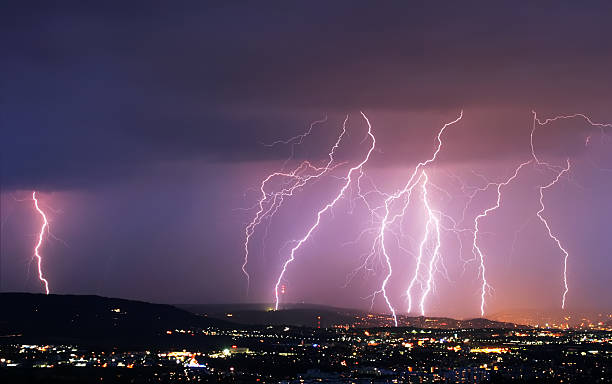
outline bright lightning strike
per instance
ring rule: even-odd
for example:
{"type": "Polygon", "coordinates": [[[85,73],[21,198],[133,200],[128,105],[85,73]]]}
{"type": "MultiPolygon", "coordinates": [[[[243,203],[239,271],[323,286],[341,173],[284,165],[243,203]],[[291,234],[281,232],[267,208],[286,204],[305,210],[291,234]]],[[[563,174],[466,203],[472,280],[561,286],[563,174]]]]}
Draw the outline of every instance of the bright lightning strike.
{"type": "Polygon", "coordinates": [[[425,302],[428,295],[432,288],[436,264],[438,261],[441,244],[440,233],[440,220],[430,206],[427,187],[429,179],[425,171],[423,171],[420,178],[423,178],[422,189],[422,194],[423,204],[427,212],[427,221],[425,225],[425,232],[419,247],[419,251],[417,260],[417,264],[414,275],[406,292],[408,299],[408,314],[412,309],[412,300],[411,289],[419,278],[419,272],[423,257],[426,244],[430,236],[431,228],[433,228],[435,245],[429,262],[428,271],[428,277],[426,283],[426,287],[421,296],[419,306],[421,315],[425,316],[425,302]]]}
{"type": "MultiPolygon", "coordinates": [[[[567,250],[563,247],[561,242],[558,237],[554,235],[547,220],[542,215],[545,209],[543,200],[544,196],[544,190],[550,188],[556,184],[562,176],[570,170],[570,161],[566,158],[566,166],[562,168],[540,160],[536,154],[534,143],[534,137],[537,127],[542,126],[561,120],[580,118],[586,121],[590,126],[599,128],[603,136],[605,133],[605,128],[612,128],[612,124],[608,123],[597,123],[585,114],[579,113],[568,115],[561,115],[541,120],[538,117],[536,112],[532,110],[533,118],[533,124],[530,138],[531,150],[532,156],[538,165],[543,166],[548,169],[556,172],[556,177],[548,184],[539,188],[539,196],[540,209],[537,213],[537,216],[544,225],[550,238],[552,239],[563,254],[563,279],[564,289],[562,297],[562,309],[565,309],[566,301],[566,296],[569,291],[567,275],[567,265],[569,254],[567,250]]],[[[585,146],[589,145],[592,136],[588,135],[585,140],[585,146]]]]}
{"type": "MultiPolygon", "coordinates": [[[[297,253],[318,228],[324,216],[344,197],[353,197],[350,201],[350,213],[355,209],[355,202],[362,202],[369,213],[370,227],[362,231],[353,243],[372,233],[374,238],[363,263],[349,275],[348,283],[358,271],[374,272],[375,259],[378,255],[386,273],[379,288],[371,295],[372,305],[379,294],[383,297],[395,325],[398,326],[398,317],[388,291],[388,286],[394,273],[392,268],[395,258],[391,251],[390,237],[398,243],[393,245],[406,254],[414,254],[403,242],[407,238],[414,246],[415,266],[406,290],[408,314],[415,310],[425,317],[427,299],[435,287],[435,277],[439,273],[450,279],[440,252],[442,244],[441,231],[453,233],[458,241],[459,255],[464,264],[475,261],[478,265],[480,308],[481,317],[485,315],[486,299],[493,287],[487,280],[487,257],[482,245],[483,225],[487,218],[500,208],[506,187],[517,179],[523,168],[531,164],[555,173],[554,179],[547,184],[539,186],[539,210],[535,213],[547,230],[549,238],[553,240],[564,255],[562,308],[565,308],[568,286],[567,269],[569,254],[558,237],[553,232],[545,216],[544,193],[558,183],[563,176],[570,171],[570,159],[566,160],[565,167],[546,162],[536,153],[535,136],[537,128],[562,119],[581,118],[593,127],[601,128],[602,136],[612,124],[596,123],[584,114],[567,115],[541,120],[533,113],[533,125],[530,135],[531,159],[520,163],[507,178],[501,181],[491,181],[484,176],[473,171],[474,175],[486,181],[483,187],[470,186],[451,173],[467,201],[458,221],[432,205],[431,191],[443,193],[449,200],[455,198],[442,187],[431,182],[427,169],[437,158],[443,147],[443,136],[447,128],[463,119],[463,110],[456,119],[447,123],[438,131],[433,153],[429,158],[418,163],[411,172],[403,188],[394,193],[382,192],[365,173],[363,169],[376,145],[371,125],[365,114],[361,113],[368,125],[368,134],[364,140],[371,138],[371,146],[363,160],[338,179],[344,182],[337,195],[317,212],[316,219],[301,239],[291,240],[286,245],[292,244],[289,256],[283,263],[274,288],[275,308],[279,309],[280,295],[285,292],[284,280],[288,267],[295,259],[297,253]],[[419,184],[422,192],[418,194],[425,213],[422,238],[417,243],[403,229],[413,194],[419,184]],[[471,226],[460,227],[465,221],[467,212],[477,195],[491,189],[497,191],[494,203],[476,213],[471,226]],[[464,259],[462,234],[470,233],[472,259],[464,259]],[[364,180],[372,185],[365,191],[364,180]],[[416,290],[421,297],[415,301],[416,290]]],[[[293,170],[272,173],[263,180],[260,187],[261,196],[256,205],[258,209],[255,216],[245,229],[244,258],[242,269],[248,280],[249,276],[246,269],[249,252],[249,242],[259,224],[264,220],[268,220],[278,211],[286,197],[291,196],[313,179],[321,177],[342,164],[335,164],[334,155],[346,132],[347,116],[342,126],[342,130],[328,155],[329,159],[325,165],[318,167],[306,161],[302,163],[293,170]],[[280,188],[269,185],[280,181],[280,188]]],[[[306,133],[286,140],[278,141],[272,144],[299,144],[312,132],[312,125],[306,133]]],[[[589,146],[592,134],[587,134],[584,146],[589,146]]]]}
{"type": "Polygon", "coordinates": [[[44,236],[46,231],[48,231],[48,226],[49,224],[45,212],[40,208],[39,203],[36,196],[36,192],[34,190],[32,193],[32,199],[36,210],[40,215],[42,217],[43,221],[38,237],[38,241],[34,249],[34,255],[37,259],[38,273],[39,278],[44,285],[46,294],[50,294],[48,281],[44,278],[42,270],[42,257],[40,253],[40,249],[43,243],[44,236]]]}
{"type": "MultiPolygon", "coordinates": [[[[302,162],[297,168],[290,172],[275,172],[268,175],[260,184],[260,190],[261,194],[257,204],[258,209],[252,221],[245,227],[244,256],[242,267],[242,271],[247,280],[247,289],[250,284],[250,276],[247,270],[247,266],[249,259],[249,243],[258,225],[264,220],[270,220],[275,214],[283,203],[285,197],[291,196],[299,189],[305,186],[310,180],[319,178],[331,170],[335,168],[334,161],[334,154],[346,132],[346,128],[347,116],[343,124],[341,132],[332,148],[328,154],[328,161],[324,167],[316,167],[312,165],[307,161],[302,162]],[[285,181],[280,191],[267,191],[266,188],[271,181],[279,178],[285,181]]],[[[314,125],[320,123],[324,123],[326,119],[313,122],[305,133],[291,138],[287,140],[277,141],[267,146],[272,146],[278,144],[292,144],[292,158],[295,149],[295,145],[301,144],[304,139],[311,133],[314,125]]]]}
{"type": "Polygon", "coordinates": [[[500,208],[502,195],[501,189],[516,179],[521,169],[533,161],[529,160],[520,164],[515,170],[511,177],[509,177],[506,181],[498,183],[489,183],[487,187],[491,185],[496,185],[497,197],[495,205],[485,210],[474,218],[474,232],[472,248],[474,254],[476,255],[479,262],[479,274],[481,278],[481,292],[480,294],[481,298],[480,311],[482,317],[485,312],[485,301],[487,290],[491,288],[486,279],[486,270],[484,254],[478,244],[478,237],[480,230],[480,220],[488,216],[492,212],[500,208]]]}
{"type": "MultiPolygon", "coordinates": [[[[390,196],[386,199],[384,205],[385,211],[376,240],[379,244],[387,266],[387,274],[382,283],[381,287],[374,295],[381,292],[392,315],[395,325],[398,326],[397,317],[395,308],[392,305],[387,292],[387,286],[393,273],[390,255],[386,247],[385,238],[388,227],[392,224],[399,218],[403,216],[410,201],[410,197],[414,188],[418,183],[417,175],[422,168],[435,161],[442,147],[443,142],[441,138],[446,129],[450,126],[460,121],[463,116],[463,109],[458,118],[444,125],[437,134],[437,143],[436,148],[432,156],[428,159],[422,162],[418,163],[403,189],[390,196]],[[402,209],[397,215],[391,216],[392,206],[398,199],[404,199],[404,205],[402,209]]],[[[408,296],[409,304],[413,300],[408,296]]],[[[417,260],[417,269],[420,264],[417,260]]]]}
{"type": "Polygon", "coordinates": [[[563,275],[564,291],[562,297],[562,309],[565,309],[566,296],[569,290],[568,286],[567,277],[567,262],[569,257],[569,253],[562,245],[559,239],[553,234],[548,222],[542,215],[545,209],[543,200],[544,196],[544,190],[554,186],[565,173],[569,172],[570,168],[570,162],[568,158],[566,161],[566,167],[561,170],[557,175],[553,181],[548,184],[544,186],[539,187],[539,197],[540,209],[537,213],[538,218],[540,219],[546,228],[549,236],[557,245],[564,255],[563,270],[563,275]]]}
{"type": "MultiPolygon", "coordinates": [[[[372,132],[372,127],[366,115],[362,111],[361,113],[362,117],[364,118],[368,126],[368,135],[372,142],[370,147],[364,159],[357,165],[349,169],[348,173],[343,179],[345,180],[344,184],[335,198],[318,211],[316,221],[308,230],[304,237],[302,237],[290,251],[290,257],[283,263],[281,272],[278,277],[275,287],[275,309],[278,310],[279,306],[279,289],[287,268],[295,259],[295,254],[305,242],[309,239],[311,235],[319,225],[324,214],[331,210],[334,206],[344,195],[346,191],[352,183],[354,174],[357,172],[361,175],[362,168],[367,162],[376,145],[376,140],[372,132]]],[[[333,149],[330,155],[330,163],[333,156],[333,149]]],[[[340,140],[340,138],[334,147],[336,148],[340,140]]],[[[346,124],[348,117],[345,120],[344,124],[346,124]]]]}

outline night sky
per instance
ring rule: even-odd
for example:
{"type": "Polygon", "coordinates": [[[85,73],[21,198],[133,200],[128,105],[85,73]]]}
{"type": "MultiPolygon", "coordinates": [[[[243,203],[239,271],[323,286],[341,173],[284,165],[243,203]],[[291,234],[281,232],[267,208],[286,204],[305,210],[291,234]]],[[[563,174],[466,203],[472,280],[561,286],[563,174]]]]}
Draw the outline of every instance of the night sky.
{"type": "MultiPolygon", "coordinates": [[[[443,151],[428,170],[432,183],[431,204],[458,220],[466,201],[460,184],[483,187],[486,179],[498,182],[508,177],[519,163],[529,160],[533,110],[542,118],[583,112],[595,122],[612,123],[612,4],[608,1],[519,4],[515,2],[232,2],[50,2],[8,1],[0,5],[0,28],[1,290],[42,292],[31,256],[41,222],[33,207],[31,192],[36,189],[49,216],[52,234],[66,243],[48,236],[42,249],[44,271],[53,293],[93,294],[171,303],[272,302],[280,265],[288,256],[287,241],[303,236],[324,204],[338,192],[342,181],[331,176],[304,188],[255,234],[248,267],[252,277],[249,293],[241,270],[245,226],[253,217],[259,184],[268,173],[281,169],[292,151],[290,145],[262,145],[303,133],[311,122],[327,117],[295,151],[287,169],[306,159],[323,164],[348,113],[348,136],[338,153],[339,168],[331,175],[340,176],[362,159],[368,148],[362,110],[371,121],[377,147],[364,169],[366,178],[387,194],[401,189],[417,163],[432,155],[438,130],[463,110],[464,118],[445,133],[443,151]]],[[[546,217],[568,252],[568,309],[612,309],[609,280],[612,269],[612,201],[612,129],[600,130],[575,117],[538,128],[534,144],[543,160],[562,167],[570,157],[573,169],[545,194],[546,217]]],[[[556,308],[561,305],[563,257],[536,216],[540,186],[551,182],[555,174],[531,165],[505,190],[500,209],[481,223],[489,284],[495,289],[487,299],[486,313],[522,308],[556,308]]],[[[342,199],[300,251],[287,273],[285,300],[369,309],[371,293],[379,287],[386,271],[382,262],[346,281],[372,245],[371,235],[352,243],[371,223],[366,208],[348,198],[342,199]]],[[[436,288],[428,298],[428,313],[464,317],[479,314],[479,280],[477,264],[460,261],[471,256],[469,239],[461,256],[454,234],[444,233],[441,251],[447,276],[436,274],[436,288]]],[[[398,312],[406,311],[404,292],[415,265],[414,255],[393,248],[394,276],[389,288],[398,312]]],[[[409,251],[415,252],[422,230],[423,212],[416,199],[405,226],[409,251]]],[[[494,190],[481,194],[467,211],[468,221],[495,201],[494,190]]],[[[373,309],[385,312],[384,302],[377,297],[373,309]]]]}

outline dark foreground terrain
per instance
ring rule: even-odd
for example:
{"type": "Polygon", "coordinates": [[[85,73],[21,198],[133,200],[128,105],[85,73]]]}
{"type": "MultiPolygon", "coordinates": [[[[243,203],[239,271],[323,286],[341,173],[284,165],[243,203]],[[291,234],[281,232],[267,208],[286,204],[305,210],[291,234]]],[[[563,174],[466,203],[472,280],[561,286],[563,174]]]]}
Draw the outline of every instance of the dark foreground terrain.
{"type": "MultiPolygon", "coordinates": [[[[70,296],[15,294],[0,294],[0,383],[172,383],[176,382],[297,383],[432,383],[436,382],[459,383],[612,383],[612,333],[608,331],[543,329],[508,326],[478,318],[468,324],[489,324],[494,327],[452,327],[451,319],[418,319],[429,327],[359,327],[360,318],[385,320],[385,315],[340,313],[330,308],[291,308],[272,315],[263,308],[242,308],[259,321],[267,316],[287,317],[297,321],[316,321],[311,327],[286,324],[263,325],[239,324],[224,320],[204,316],[171,306],[89,296],[70,296]],[[320,318],[338,315],[339,324],[321,324],[320,318]]],[[[239,316],[222,307],[219,318],[232,319],[239,316]]]]}

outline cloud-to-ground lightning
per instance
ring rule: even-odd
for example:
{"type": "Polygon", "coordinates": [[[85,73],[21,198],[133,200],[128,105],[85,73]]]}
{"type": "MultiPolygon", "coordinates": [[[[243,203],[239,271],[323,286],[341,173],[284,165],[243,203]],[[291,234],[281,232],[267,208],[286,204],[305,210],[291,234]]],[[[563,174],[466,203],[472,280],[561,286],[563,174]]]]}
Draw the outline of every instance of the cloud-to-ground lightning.
{"type": "MultiPolygon", "coordinates": [[[[436,138],[437,144],[433,155],[428,159],[417,164],[413,172],[404,187],[396,193],[391,195],[385,200],[384,207],[384,213],[375,242],[378,242],[381,251],[387,266],[387,273],[380,288],[377,292],[382,294],[394,320],[394,323],[397,327],[397,316],[396,311],[389,298],[387,291],[387,287],[390,279],[393,273],[390,255],[386,247],[385,237],[389,226],[399,218],[403,216],[410,201],[410,197],[414,188],[418,183],[417,175],[422,168],[435,161],[442,147],[443,142],[441,138],[447,128],[461,120],[463,116],[463,111],[461,111],[459,117],[443,126],[438,133],[436,138]],[[401,211],[393,216],[391,216],[392,206],[399,199],[404,199],[404,204],[401,211]]],[[[419,255],[417,262],[418,266],[423,255],[419,255]]],[[[409,303],[413,300],[409,297],[409,303]]]]}
{"type": "MultiPolygon", "coordinates": [[[[567,292],[569,292],[567,273],[567,266],[569,255],[568,251],[564,248],[559,238],[553,233],[547,220],[542,214],[545,209],[543,191],[555,185],[563,175],[570,171],[570,160],[566,158],[566,167],[556,166],[542,160],[537,156],[534,143],[534,138],[537,127],[543,126],[557,121],[578,118],[585,120],[589,125],[600,129],[603,136],[605,133],[605,128],[612,128],[612,124],[608,123],[597,123],[585,114],[579,113],[568,115],[560,115],[542,120],[538,118],[537,113],[532,110],[533,118],[533,123],[530,138],[531,151],[533,159],[535,160],[537,165],[542,166],[556,173],[556,177],[548,184],[539,188],[539,196],[540,209],[537,213],[537,216],[544,225],[550,238],[553,240],[563,255],[563,282],[564,288],[562,296],[561,305],[562,309],[565,309],[567,292]]],[[[588,146],[592,136],[588,134],[585,140],[585,146],[588,146]]]]}
{"type": "Polygon", "coordinates": [[[565,309],[566,296],[569,291],[567,277],[567,263],[569,255],[568,251],[563,247],[560,240],[553,233],[547,220],[542,215],[545,209],[544,202],[544,190],[545,190],[555,185],[565,173],[569,172],[570,168],[570,162],[568,158],[566,161],[566,167],[562,169],[550,183],[544,186],[539,187],[539,198],[540,208],[536,215],[545,226],[549,236],[556,244],[563,254],[563,279],[564,289],[562,297],[562,309],[565,309]]]}
{"type": "Polygon", "coordinates": [[[502,187],[506,186],[516,179],[521,169],[532,162],[531,159],[520,164],[509,178],[502,182],[498,183],[488,183],[487,188],[491,185],[496,185],[497,198],[494,206],[485,209],[482,213],[478,214],[474,220],[474,232],[472,248],[473,251],[477,257],[479,264],[479,274],[481,278],[481,289],[480,296],[481,300],[480,307],[480,313],[482,317],[485,312],[485,300],[487,291],[490,287],[490,286],[486,279],[486,269],[484,253],[483,252],[478,244],[478,237],[480,230],[480,221],[491,213],[499,208],[501,204],[502,194],[502,187]]]}
{"type": "MultiPolygon", "coordinates": [[[[362,117],[365,119],[368,127],[368,135],[371,140],[371,145],[364,159],[358,164],[350,168],[344,178],[344,183],[337,195],[321,209],[317,212],[316,221],[311,226],[303,237],[296,242],[295,246],[292,247],[289,258],[283,263],[282,268],[277,280],[274,291],[275,295],[275,309],[278,310],[279,306],[279,288],[286,272],[287,268],[295,259],[295,254],[300,248],[310,237],[319,225],[324,214],[331,210],[338,201],[344,196],[345,192],[352,183],[354,174],[357,172],[361,173],[362,168],[368,161],[376,145],[376,139],[372,132],[372,127],[370,122],[365,114],[361,112],[362,117]]],[[[330,154],[330,162],[332,157],[333,151],[330,154]]],[[[347,120],[345,118],[345,125],[347,120]]]]}
{"type": "Polygon", "coordinates": [[[419,250],[417,262],[414,275],[406,291],[408,299],[408,312],[410,313],[412,309],[412,300],[411,289],[419,278],[419,272],[425,250],[426,243],[429,239],[430,233],[433,232],[435,245],[432,251],[427,271],[426,289],[422,292],[419,307],[421,315],[425,316],[425,302],[428,295],[432,288],[436,264],[438,260],[441,245],[440,230],[440,220],[431,207],[429,202],[427,185],[429,180],[426,172],[422,170],[421,179],[423,179],[422,186],[422,193],[423,205],[427,213],[427,221],[425,224],[425,232],[419,246],[419,250]]]}
{"type": "MultiPolygon", "coordinates": [[[[561,166],[547,161],[536,151],[535,138],[537,128],[559,120],[577,118],[585,120],[590,126],[599,128],[605,137],[605,128],[611,128],[612,124],[595,122],[584,114],[565,115],[542,120],[533,111],[533,125],[529,136],[531,153],[530,158],[517,164],[507,176],[500,180],[490,180],[485,176],[472,170],[472,174],[485,181],[483,186],[470,186],[458,176],[448,171],[461,192],[461,198],[465,203],[457,221],[434,200],[436,192],[442,194],[451,201],[455,196],[431,180],[430,165],[436,161],[445,144],[443,138],[447,129],[463,119],[463,109],[457,118],[445,124],[438,130],[432,154],[415,165],[410,172],[402,188],[392,193],[383,192],[369,176],[365,176],[364,168],[376,146],[376,142],[369,119],[362,113],[368,127],[368,134],[364,137],[371,140],[371,146],[362,161],[348,170],[344,176],[337,178],[343,182],[337,194],[316,213],[316,219],[301,238],[288,241],[284,247],[290,247],[289,255],[281,264],[281,269],[274,287],[275,309],[279,309],[280,294],[284,292],[285,276],[296,255],[319,227],[324,216],[343,198],[349,198],[350,207],[349,212],[353,213],[358,203],[363,205],[368,213],[368,227],[361,232],[353,243],[360,241],[366,236],[373,237],[363,262],[349,274],[345,288],[361,269],[371,274],[375,269],[375,262],[379,262],[384,269],[379,287],[370,295],[373,305],[376,298],[382,296],[395,325],[398,326],[398,314],[388,289],[394,273],[397,258],[391,249],[397,248],[401,254],[414,256],[414,266],[408,278],[405,293],[407,304],[407,313],[417,312],[424,317],[427,312],[426,304],[436,285],[436,275],[441,274],[451,282],[442,253],[442,232],[454,234],[458,243],[459,258],[465,266],[472,262],[476,263],[479,282],[478,292],[480,315],[484,317],[487,298],[495,285],[487,280],[487,260],[489,251],[483,248],[484,226],[488,218],[500,209],[509,185],[516,182],[525,167],[532,165],[554,173],[553,180],[539,186],[539,209],[534,214],[543,224],[548,234],[563,254],[563,283],[564,287],[561,306],[565,308],[568,291],[568,266],[569,252],[563,247],[562,242],[552,230],[545,216],[545,193],[560,181],[570,170],[570,159],[566,158],[566,166],[561,166]],[[418,199],[424,213],[420,227],[424,230],[419,240],[414,239],[404,228],[414,199],[418,199]],[[475,212],[470,225],[466,225],[468,213],[479,194],[494,190],[495,197],[490,203],[475,212]],[[462,258],[465,233],[470,233],[471,259],[462,258]]],[[[316,166],[307,161],[300,163],[295,169],[288,171],[283,170],[269,174],[260,184],[260,198],[256,204],[257,212],[245,229],[244,257],[243,272],[249,278],[246,268],[249,252],[249,242],[259,224],[273,216],[280,208],[285,197],[291,196],[311,180],[322,177],[343,164],[335,162],[334,156],[346,132],[347,116],[342,126],[342,130],[330,151],[324,165],[316,166]]],[[[287,140],[280,140],[272,144],[299,144],[312,130],[312,125],[307,132],[287,140]]],[[[591,133],[586,136],[585,146],[590,146],[591,133]]]]}
{"type": "MultiPolygon", "coordinates": [[[[514,174],[504,182],[500,183],[494,183],[488,182],[484,188],[479,188],[469,197],[471,201],[477,193],[485,190],[492,186],[497,186],[497,200],[495,205],[487,209],[477,216],[474,222],[473,251],[480,263],[479,270],[482,279],[481,292],[481,315],[484,315],[485,298],[489,285],[486,280],[485,272],[484,255],[478,244],[479,224],[480,220],[484,218],[490,213],[499,208],[501,201],[501,188],[506,186],[516,178],[520,169],[532,162],[556,173],[556,176],[553,181],[546,185],[539,187],[540,199],[539,197],[540,209],[536,214],[547,230],[549,236],[556,244],[564,256],[563,276],[564,288],[562,299],[562,308],[565,308],[566,295],[568,291],[567,274],[567,262],[569,255],[567,251],[562,245],[560,240],[552,233],[549,223],[542,214],[545,208],[543,200],[543,196],[544,190],[550,188],[556,184],[562,176],[570,170],[570,162],[568,158],[566,161],[567,167],[560,167],[544,161],[540,159],[536,153],[534,138],[537,127],[542,126],[560,120],[576,118],[581,118],[587,121],[591,126],[600,128],[603,135],[605,128],[612,127],[612,124],[602,123],[595,123],[587,116],[581,113],[569,115],[562,115],[543,120],[539,119],[535,111],[533,111],[533,123],[530,135],[530,144],[532,160],[521,163],[515,170],[514,174]]],[[[586,140],[586,145],[588,145],[590,138],[590,134],[586,140]]]]}
{"type": "MultiPolygon", "coordinates": [[[[250,276],[247,270],[247,266],[249,259],[249,243],[257,227],[262,221],[271,219],[283,203],[285,197],[291,196],[299,189],[303,187],[311,180],[316,179],[324,175],[334,168],[334,155],[340,144],[346,132],[346,126],[348,115],[343,124],[341,132],[333,146],[328,154],[328,161],[324,166],[320,167],[313,166],[310,162],[304,161],[300,164],[291,172],[279,171],[270,174],[262,180],[259,189],[261,193],[257,205],[257,210],[255,215],[245,228],[244,253],[244,257],[242,267],[242,271],[247,280],[247,288],[250,283],[250,276]],[[270,191],[266,190],[268,183],[277,178],[285,181],[280,190],[270,191]]],[[[293,137],[287,140],[280,140],[268,145],[271,146],[278,144],[292,144],[292,157],[293,157],[295,145],[301,144],[305,137],[309,136],[315,124],[322,123],[328,119],[314,121],[305,133],[293,137]]],[[[290,157],[285,163],[283,167],[285,166],[290,157]]]]}
{"type": "Polygon", "coordinates": [[[32,193],[32,199],[34,203],[34,207],[41,217],[43,221],[40,231],[38,235],[38,240],[35,246],[34,251],[34,256],[37,260],[38,274],[39,279],[44,285],[45,290],[46,294],[49,294],[49,284],[43,274],[42,267],[42,257],[40,253],[40,249],[43,243],[45,232],[47,232],[49,224],[45,212],[40,208],[38,200],[36,196],[36,192],[34,190],[32,193]]]}

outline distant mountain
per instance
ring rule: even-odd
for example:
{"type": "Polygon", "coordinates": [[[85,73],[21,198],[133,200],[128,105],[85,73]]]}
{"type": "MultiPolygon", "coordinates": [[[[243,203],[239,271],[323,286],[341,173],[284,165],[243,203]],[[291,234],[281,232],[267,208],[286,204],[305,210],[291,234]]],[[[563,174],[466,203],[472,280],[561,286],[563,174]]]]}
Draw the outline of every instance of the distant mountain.
{"type": "MultiPolygon", "coordinates": [[[[348,326],[366,328],[373,327],[390,326],[393,320],[390,315],[366,312],[359,310],[301,303],[299,304],[285,304],[283,309],[276,311],[268,304],[225,304],[203,305],[178,305],[180,307],[198,314],[217,319],[223,319],[246,325],[283,325],[317,327],[348,326]]],[[[398,318],[398,325],[403,327],[452,329],[461,328],[473,328],[477,329],[486,328],[525,328],[523,326],[508,322],[503,322],[479,318],[467,320],[460,320],[442,317],[406,316],[401,314],[398,318]]]]}
{"type": "MultiPolygon", "coordinates": [[[[125,348],[180,347],[217,348],[230,342],[229,337],[205,335],[202,330],[211,327],[223,329],[247,328],[272,325],[314,327],[348,326],[365,328],[388,327],[393,323],[388,314],[375,314],[357,310],[305,304],[286,305],[282,310],[274,311],[266,304],[211,305],[183,305],[182,309],[175,306],[95,296],[31,294],[25,293],[0,293],[0,343],[71,344],[125,348]]],[[[498,322],[485,319],[459,320],[446,318],[398,316],[400,327],[432,328],[515,328],[514,323],[498,322]]]]}
{"type": "Polygon", "coordinates": [[[504,329],[529,328],[526,326],[517,324],[510,322],[503,322],[491,320],[483,318],[477,318],[464,320],[460,320],[443,317],[427,317],[421,316],[417,317],[399,316],[398,321],[400,325],[421,328],[434,328],[457,329],[504,329]]]}
{"type": "Polygon", "coordinates": [[[169,330],[214,327],[229,327],[229,322],[202,317],[170,305],[154,304],[130,300],[107,298],[98,296],[60,295],[52,295],[21,293],[0,293],[0,341],[17,339],[23,342],[30,340],[37,342],[73,342],[104,345],[141,345],[170,344],[181,341],[165,332],[169,330]]]}
{"type": "Polygon", "coordinates": [[[226,320],[243,325],[285,325],[311,327],[330,327],[340,324],[353,324],[356,316],[363,316],[365,312],[349,309],[345,309],[313,304],[287,304],[281,310],[275,311],[273,305],[260,303],[258,304],[215,304],[193,305],[176,305],[179,307],[207,317],[226,320]]]}

